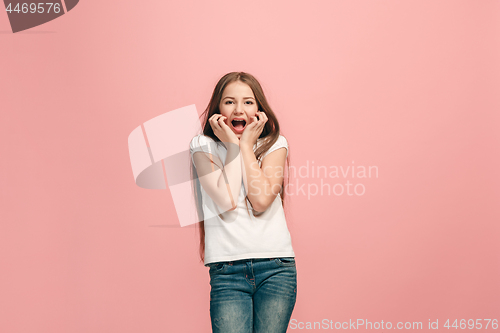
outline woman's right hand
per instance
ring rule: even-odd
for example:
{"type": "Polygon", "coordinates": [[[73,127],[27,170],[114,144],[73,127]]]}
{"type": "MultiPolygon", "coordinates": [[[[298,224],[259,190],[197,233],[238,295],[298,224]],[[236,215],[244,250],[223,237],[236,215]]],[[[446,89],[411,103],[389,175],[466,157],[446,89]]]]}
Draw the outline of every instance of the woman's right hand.
{"type": "Polygon", "coordinates": [[[210,117],[209,122],[213,130],[214,134],[218,137],[220,141],[224,143],[226,142],[235,144],[239,145],[240,140],[227,124],[225,123],[226,117],[220,114],[215,114],[210,117]]]}

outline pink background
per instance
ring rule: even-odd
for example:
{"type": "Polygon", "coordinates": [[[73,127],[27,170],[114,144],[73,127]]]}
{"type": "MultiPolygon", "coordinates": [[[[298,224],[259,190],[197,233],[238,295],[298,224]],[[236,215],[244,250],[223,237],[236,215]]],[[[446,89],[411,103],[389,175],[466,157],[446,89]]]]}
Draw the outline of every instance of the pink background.
{"type": "MultiPolygon", "coordinates": [[[[286,211],[297,262],[298,279],[297,302],[292,318],[300,322],[366,320],[374,322],[422,321],[425,332],[429,321],[439,320],[440,330],[447,319],[500,319],[499,171],[500,117],[500,3],[496,0],[472,1],[348,0],[302,1],[129,1],[111,2],[84,0],[65,16],[24,32],[12,34],[5,11],[0,12],[1,197],[0,224],[0,332],[209,332],[209,270],[197,261],[198,236],[193,227],[179,228],[169,190],[143,190],[134,183],[126,139],[133,129],[155,116],[194,103],[200,113],[205,109],[217,79],[229,71],[249,71],[260,80],[290,144],[291,165],[351,165],[378,166],[379,178],[350,180],[366,185],[364,196],[288,196],[286,211]]],[[[329,179],[330,184],[347,180],[329,179]]]]}

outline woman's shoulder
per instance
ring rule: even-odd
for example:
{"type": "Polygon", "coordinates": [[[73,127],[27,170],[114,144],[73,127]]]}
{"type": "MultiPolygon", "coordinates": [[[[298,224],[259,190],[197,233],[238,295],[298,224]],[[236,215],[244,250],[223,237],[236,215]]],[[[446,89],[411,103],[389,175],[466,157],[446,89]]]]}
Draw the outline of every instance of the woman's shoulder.
{"type": "Polygon", "coordinates": [[[201,142],[199,143],[206,142],[215,142],[215,140],[208,136],[202,133],[202,134],[195,135],[191,140],[191,143],[196,142],[201,142]]]}
{"type": "Polygon", "coordinates": [[[274,144],[274,145],[278,145],[287,146],[288,145],[288,141],[286,137],[284,135],[280,134],[277,139],[275,143],[274,144]]]}
{"type": "Polygon", "coordinates": [[[288,144],[288,141],[285,136],[280,134],[278,140],[276,141],[281,141],[283,143],[288,144]]]}
{"type": "MultiPolygon", "coordinates": [[[[288,146],[288,142],[287,138],[283,135],[280,134],[272,146],[274,147],[277,146],[288,146]]],[[[264,142],[265,138],[259,138],[257,141],[257,146],[259,146],[264,142]]]]}
{"type": "MultiPolygon", "coordinates": [[[[265,154],[266,155],[271,152],[279,148],[284,147],[288,149],[289,145],[287,140],[285,136],[280,134],[276,140],[269,148],[265,154]]],[[[260,147],[263,143],[264,138],[261,138],[258,140],[257,147],[260,147]]]]}
{"type": "Polygon", "coordinates": [[[211,142],[215,142],[215,140],[214,139],[210,137],[205,135],[202,133],[203,134],[199,134],[193,137],[191,141],[191,146],[203,145],[204,144],[211,142]]]}

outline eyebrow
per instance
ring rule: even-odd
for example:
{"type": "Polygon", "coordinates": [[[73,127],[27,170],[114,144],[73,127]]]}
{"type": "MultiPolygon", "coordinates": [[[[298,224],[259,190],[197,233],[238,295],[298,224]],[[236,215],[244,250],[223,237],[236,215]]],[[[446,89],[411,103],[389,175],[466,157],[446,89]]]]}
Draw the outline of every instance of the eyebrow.
{"type": "MultiPolygon", "coordinates": [[[[223,98],[223,100],[227,98],[235,99],[233,98],[235,97],[227,96],[223,98]]],[[[255,99],[252,97],[245,97],[242,99],[255,99]]]]}

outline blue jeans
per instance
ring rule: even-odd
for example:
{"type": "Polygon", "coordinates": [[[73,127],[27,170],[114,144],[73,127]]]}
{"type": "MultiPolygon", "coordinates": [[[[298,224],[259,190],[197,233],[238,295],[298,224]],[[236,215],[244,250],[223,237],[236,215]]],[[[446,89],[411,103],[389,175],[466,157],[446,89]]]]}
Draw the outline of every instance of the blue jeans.
{"type": "Polygon", "coordinates": [[[286,332],[293,309],[295,305],[297,287],[295,258],[291,257],[284,258],[248,259],[212,263],[206,264],[210,268],[209,272],[211,289],[210,294],[210,313],[213,333],[281,333],[286,332]]]}

